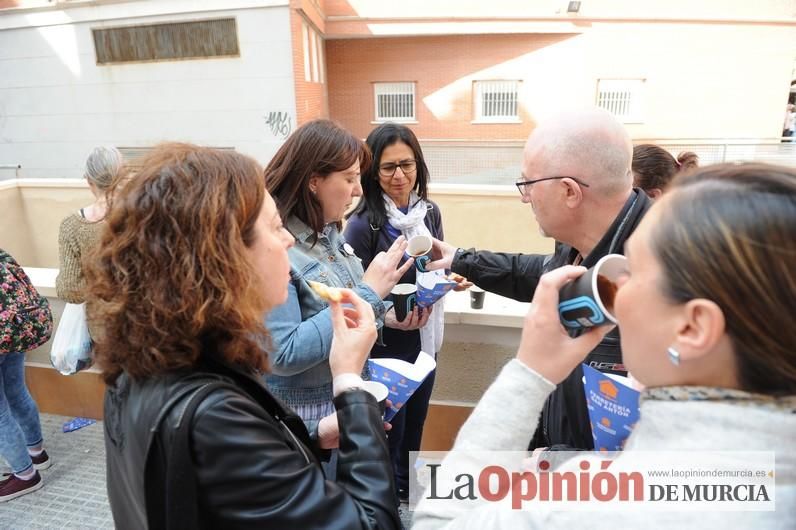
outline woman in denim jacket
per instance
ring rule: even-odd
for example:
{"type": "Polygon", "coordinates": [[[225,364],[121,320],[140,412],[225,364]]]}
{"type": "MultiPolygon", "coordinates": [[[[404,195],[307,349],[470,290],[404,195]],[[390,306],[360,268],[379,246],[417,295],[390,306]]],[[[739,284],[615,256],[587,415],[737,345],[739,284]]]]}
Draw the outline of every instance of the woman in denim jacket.
{"type": "Polygon", "coordinates": [[[265,377],[270,391],[287,404],[311,427],[324,417],[334,412],[331,374],[328,361],[333,334],[329,305],[311,289],[308,282],[313,281],[336,287],[350,288],[372,306],[380,329],[388,308],[383,300],[412,263],[411,259],[398,268],[406,246],[404,238],[399,239],[386,251],[375,257],[366,271],[340,232],[343,215],[361,194],[360,171],[370,164],[370,154],[364,143],[331,120],[314,120],[297,129],[275,155],[265,171],[266,187],[275,200],[286,227],[296,240],[289,252],[291,273],[287,302],[268,314],[267,323],[271,339],[271,374],[265,377]]]}

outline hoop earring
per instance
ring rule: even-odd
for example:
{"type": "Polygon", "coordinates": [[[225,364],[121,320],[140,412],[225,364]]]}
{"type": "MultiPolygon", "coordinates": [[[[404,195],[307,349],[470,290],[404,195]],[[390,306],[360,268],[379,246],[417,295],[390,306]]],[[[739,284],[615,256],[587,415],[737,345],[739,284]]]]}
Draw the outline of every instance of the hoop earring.
{"type": "Polygon", "coordinates": [[[667,348],[667,352],[669,360],[674,366],[679,366],[680,364],[680,353],[672,347],[668,347],[670,348],[667,348]]]}

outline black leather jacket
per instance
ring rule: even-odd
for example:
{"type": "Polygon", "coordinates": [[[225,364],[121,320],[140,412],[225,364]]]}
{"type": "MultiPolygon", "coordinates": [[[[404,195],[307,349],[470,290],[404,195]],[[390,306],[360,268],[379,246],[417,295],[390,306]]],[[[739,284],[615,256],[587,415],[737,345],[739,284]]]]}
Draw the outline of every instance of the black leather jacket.
{"type": "Polygon", "coordinates": [[[218,362],[205,362],[200,370],[187,374],[173,374],[138,382],[123,375],[106,392],[104,412],[108,495],[116,527],[120,529],[147,529],[146,487],[144,470],[148,455],[155,474],[165,481],[168,454],[187,394],[205,382],[222,380],[236,388],[221,388],[209,394],[196,409],[190,431],[192,455],[197,485],[197,517],[201,528],[348,529],[400,528],[391,469],[383,426],[375,399],[365,391],[353,390],[343,393],[335,399],[340,425],[340,439],[336,482],[326,481],[313,449],[314,443],[299,418],[273,397],[257,378],[218,362]]]}
{"type": "MultiPolygon", "coordinates": [[[[525,302],[530,302],[542,274],[565,265],[574,263],[578,253],[576,249],[561,243],[556,243],[554,255],[544,255],[496,253],[471,249],[457,251],[452,266],[452,271],[464,276],[485,290],[525,302]]],[[[528,448],[549,447],[556,449],[593,449],[593,441],[582,381],[582,370],[579,365],[556,389],[547,400],[536,433],[528,448]]],[[[641,189],[634,189],[626,203],[606,233],[590,254],[583,259],[581,266],[591,267],[605,255],[613,253],[623,253],[624,244],[651,205],[651,201],[641,189]]],[[[589,354],[584,362],[603,372],[626,375],[620,348],[619,332],[615,329],[589,354]]]]}

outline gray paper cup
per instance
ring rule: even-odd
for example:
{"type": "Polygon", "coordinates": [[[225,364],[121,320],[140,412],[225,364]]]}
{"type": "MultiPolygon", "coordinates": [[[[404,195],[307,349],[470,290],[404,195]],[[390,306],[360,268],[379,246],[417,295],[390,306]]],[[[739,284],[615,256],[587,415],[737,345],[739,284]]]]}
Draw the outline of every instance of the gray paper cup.
{"type": "Polygon", "coordinates": [[[469,288],[470,296],[470,307],[473,309],[482,309],[483,307],[485,295],[485,291],[474,285],[469,288]]]}
{"type": "Polygon", "coordinates": [[[432,260],[432,250],[433,242],[431,236],[420,235],[410,238],[405,253],[407,257],[414,258],[414,265],[419,272],[428,272],[427,265],[432,260]]]}
{"type": "Polygon", "coordinates": [[[411,313],[416,305],[416,298],[417,286],[413,284],[403,283],[402,284],[398,284],[392,289],[390,297],[391,297],[395,311],[396,317],[399,322],[403,322],[408,314],[411,313]]]}
{"type": "Polygon", "coordinates": [[[610,254],[602,258],[590,269],[577,279],[567,284],[560,290],[558,310],[561,322],[566,328],[579,329],[609,324],[617,322],[613,309],[614,298],[617,290],[617,280],[627,269],[626,258],[618,254],[610,254]]]}

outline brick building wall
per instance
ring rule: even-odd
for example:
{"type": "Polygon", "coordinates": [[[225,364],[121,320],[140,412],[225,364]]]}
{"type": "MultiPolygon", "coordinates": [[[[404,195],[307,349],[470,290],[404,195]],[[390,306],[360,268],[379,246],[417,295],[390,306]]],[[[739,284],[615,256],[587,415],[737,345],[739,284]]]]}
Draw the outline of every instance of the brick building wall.
{"type": "MultiPolygon", "coordinates": [[[[419,137],[425,139],[525,139],[534,125],[526,108],[521,103],[519,111],[520,123],[474,123],[473,80],[522,79],[528,75],[522,71],[522,58],[549,45],[568,39],[570,34],[512,35],[467,35],[327,40],[329,103],[330,116],[339,121],[357,135],[363,137],[375,126],[373,82],[415,81],[415,123],[409,124],[419,137]]],[[[526,89],[527,80],[522,80],[520,94],[526,89]]]]}

